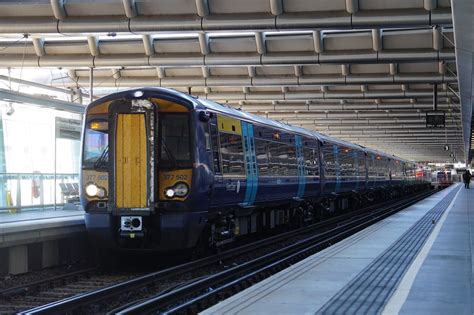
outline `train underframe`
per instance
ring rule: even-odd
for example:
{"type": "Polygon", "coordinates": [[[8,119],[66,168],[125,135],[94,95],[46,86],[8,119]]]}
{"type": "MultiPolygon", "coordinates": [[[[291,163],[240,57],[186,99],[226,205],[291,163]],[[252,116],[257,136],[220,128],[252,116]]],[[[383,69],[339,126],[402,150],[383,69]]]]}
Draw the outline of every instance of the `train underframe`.
{"type": "Polygon", "coordinates": [[[203,232],[202,236],[208,243],[200,241],[200,245],[218,247],[233,242],[239,237],[260,232],[271,232],[280,229],[296,228],[323,221],[332,217],[367,207],[374,204],[412,194],[423,190],[430,189],[430,185],[425,183],[420,184],[372,188],[361,192],[354,191],[338,194],[332,194],[319,198],[302,200],[298,202],[294,201],[284,204],[254,208],[251,213],[242,215],[240,210],[217,211],[209,219],[207,226],[208,230],[203,232]]]}
{"type": "Polygon", "coordinates": [[[382,187],[369,189],[362,192],[349,192],[338,194],[333,194],[318,198],[301,200],[294,200],[287,203],[269,205],[263,207],[216,209],[210,213],[200,212],[180,212],[162,213],[143,217],[143,233],[124,233],[120,231],[120,217],[106,212],[100,213],[85,213],[86,225],[90,235],[93,239],[98,241],[100,246],[116,250],[159,251],[163,252],[178,251],[190,251],[194,250],[199,253],[222,247],[244,236],[260,233],[275,233],[281,230],[286,230],[303,226],[322,221],[338,215],[353,211],[388,200],[411,194],[429,188],[429,184],[417,184],[413,185],[382,187]]]}

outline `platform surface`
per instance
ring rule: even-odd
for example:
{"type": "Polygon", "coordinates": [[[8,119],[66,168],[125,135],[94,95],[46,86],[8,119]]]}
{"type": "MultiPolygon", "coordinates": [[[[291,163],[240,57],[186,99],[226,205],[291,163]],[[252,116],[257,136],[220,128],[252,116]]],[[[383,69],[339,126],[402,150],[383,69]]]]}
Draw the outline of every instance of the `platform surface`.
{"type": "Polygon", "coordinates": [[[81,209],[76,210],[48,209],[44,210],[40,209],[34,210],[28,210],[20,212],[12,213],[4,212],[0,213],[0,224],[7,223],[17,222],[22,221],[27,221],[47,219],[51,218],[64,217],[83,215],[84,211],[81,209]]]}
{"type": "Polygon", "coordinates": [[[32,243],[53,239],[57,239],[72,234],[85,232],[84,217],[84,212],[81,210],[45,210],[41,211],[26,211],[19,213],[0,213],[0,248],[13,246],[32,243]]]}
{"type": "Polygon", "coordinates": [[[356,313],[371,314],[472,314],[472,259],[471,246],[474,236],[471,232],[474,219],[472,215],[473,207],[468,200],[473,200],[474,189],[466,190],[458,184],[439,192],[420,202],[272,276],[203,312],[205,314],[348,314],[356,313]],[[399,243],[410,235],[421,235],[423,224],[427,231],[423,241],[399,243]],[[417,250],[408,248],[407,254],[402,250],[396,249],[397,243],[406,246],[420,246],[417,250]],[[433,211],[439,211],[439,216],[432,222],[433,211]],[[388,265],[376,265],[385,258],[388,265]]]}

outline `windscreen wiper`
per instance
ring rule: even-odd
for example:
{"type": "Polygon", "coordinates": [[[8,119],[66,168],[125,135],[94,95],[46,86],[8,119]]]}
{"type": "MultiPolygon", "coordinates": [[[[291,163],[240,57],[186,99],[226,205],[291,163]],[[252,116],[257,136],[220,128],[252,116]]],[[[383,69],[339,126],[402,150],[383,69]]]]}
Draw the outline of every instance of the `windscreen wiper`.
{"type": "Polygon", "coordinates": [[[176,159],[171,151],[167,145],[166,142],[162,136],[161,139],[162,145],[165,150],[166,153],[168,157],[172,162],[175,169],[178,168],[178,164],[176,159]]]}
{"type": "Polygon", "coordinates": [[[103,167],[105,163],[108,159],[109,146],[107,144],[107,146],[101,154],[94,164],[94,169],[98,169],[103,167]]]}

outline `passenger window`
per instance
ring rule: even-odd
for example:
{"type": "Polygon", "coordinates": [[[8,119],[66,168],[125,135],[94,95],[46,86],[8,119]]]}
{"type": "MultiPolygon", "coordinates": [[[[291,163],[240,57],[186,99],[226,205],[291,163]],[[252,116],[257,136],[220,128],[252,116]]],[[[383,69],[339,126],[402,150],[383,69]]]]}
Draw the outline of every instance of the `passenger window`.
{"type": "Polygon", "coordinates": [[[377,159],[378,173],[378,177],[383,178],[388,177],[388,167],[387,167],[385,158],[378,156],[377,159]]]}
{"type": "Polygon", "coordinates": [[[366,175],[366,156],[364,152],[359,152],[358,155],[358,164],[359,176],[364,178],[366,175]]]}
{"type": "Polygon", "coordinates": [[[255,139],[256,151],[258,170],[260,176],[266,176],[270,175],[269,167],[268,162],[268,154],[267,150],[268,146],[268,142],[263,140],[255,139]]]}
{"type": "Polygon", "coordinates": [[[242,137],[239,135],[224,133],[220,133],[219,136],[222,167],[222,173],[229,175],[245,175],[244,161],[244,157],[242,141],[242,137]]]}
{"type": "Polygon", "coordinates": [[[316,149],[313,149],[305,147],[303,149],[304,160],[305,162],[305,175],[310,176],[318,176],[319,174],[319,165],[318,160],[317,153],[316,149]]]}
{"type": "Polygon", "coordinates": [[[297,166],[296,151],[294,146],[272,142],[270,142],[269,149],[269,166],[271,175],[278,176],[297,176],[297,166]]]}
{"type": "Polygon", "coordinates": [[[333,145],[329,144],[325,144],[322,148],[323,155],[325,164],[325,176],[331,176],[335,177],[336,175],[336,165],[335,156],[333,150],[333,145]]]}
{"type": "Polygon", "coordinates": [[[339,155],[340,171],[340,175],[343,177],[351,177],[355,176],[355,164],[354,155],[351,149],[342,147],[339,147],[339,155]]]}

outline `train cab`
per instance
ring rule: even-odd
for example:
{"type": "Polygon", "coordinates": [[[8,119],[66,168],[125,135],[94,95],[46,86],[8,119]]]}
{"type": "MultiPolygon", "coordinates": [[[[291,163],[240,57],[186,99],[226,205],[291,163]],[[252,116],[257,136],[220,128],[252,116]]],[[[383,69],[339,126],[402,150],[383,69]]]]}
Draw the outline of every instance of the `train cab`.
{"type": "Polygon", "coordinates": [[[205,217],[193,221],[189,216],[199,216],[200,206],[189,206],[197,200],[192,190],[194,176],[203,177],[193,167],[196,163],[195,157],[200,153],[196,149],[196,134],[191,133],[192,118],[194,105],[192,98],[177,97],[171,93],[152,89],[144,89],[115,94],[92,103],[86,110],[82,158],[82,201],[86,214],[86,225],[91,235],[97,235],[99,240],[107,240],[107,244],[120,247],[172,249],[174,247],[188,247],[193,246],[199,233],[199,223],[196,223],[196,233],[181,233],[182,229],[189,227],[190,222],[205,222],[205,217]]]}

